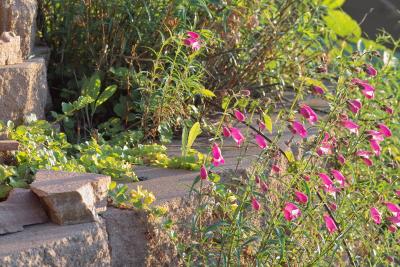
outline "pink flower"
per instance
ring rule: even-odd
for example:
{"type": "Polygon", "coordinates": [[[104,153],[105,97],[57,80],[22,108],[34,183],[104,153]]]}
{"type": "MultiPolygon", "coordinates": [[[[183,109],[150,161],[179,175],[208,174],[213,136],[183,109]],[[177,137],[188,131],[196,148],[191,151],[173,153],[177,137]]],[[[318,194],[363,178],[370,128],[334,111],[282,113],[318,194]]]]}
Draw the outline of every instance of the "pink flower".
{"type": "Polygon", "coordinates": [[[241,122],[245,121],[246,117],[243,113],[237,110],[235,110],[234,113],[237,120],[241,122]]]}
{"type": "Polygon", "coordinates": [[[393,224],[399,227],[400,227],[400,216],[393,216],[386,218],[393,224]]]}
{"type": "Polygon", "coordinates": [[[393,233],[394,233],[398,230],[397,229],[396,225],[391,224],[391,225],[388,226],[388,230],[393,233]]]}
{"type": "Polygon", "coordinates": [[[356,152],[356,155],[360,157],[364,162],[367,166],[372,166],[373,164],[372,160],[369,159],[369,157],[370,157],[372,153],[370,151],[360,150],[356,152]]]}
{"type": "Polygon", "coordinates": [[[261,181],[260,186],[261,189],[265,194],[268,190],[268,185],[263,181],[261,181]]]}
{"type": "Polygon", "coordinates": [[[364,69],[364,70],[369,76],[373,77],[377,75],[377,70],[370,65],[366,65],[364,69]]]}
{"type": "Polygon", "coordinates": [[[346,160],[342,154],[339,154],[337,158],[340,164],[343,165],[344,165],[346,160]]]}
{"type": "Polygon", "coordinates": [[[296,201],[300,203],[304,204],[308,202],[308,196],[305,194],[299,191],[295,191],[295,193],[296,201]]]}
{"type": "Polygon", "coordinates": [[[262,136],[258,134],[255,137],[255,139],[258,145],[261,149],[265,149],[267,146],[268,145],[266,139],[262,136]]]}
{"type": "Polygon", "coordinates": [[[324,138],[321,143],[321,146],[317,148],[317,151],[316,151],[319,156],[330,154],[331,154],[332,145],[329,141],[330,137],[329,133],[325,132],[324,134],[324,138]]]}
{"type": "Polygon", "coordinates": [[[365,132],[367,133],[367,134],[370,138],[371,139],[376,140],[374,141],[380,142],[384,140],[384,137],[382,133],[378,131],[374,130],[369,130],[365,132]]]}
{"type": "Polygon", "coordinates": [[[259,202],[258,201],[255,197],[252,197],[251,204],[252,204],[252,208],[256,211],[259,211],[261,207],[259,202]]]}
{"type": "Polygon", "coordinates": [[[329,215],[326,214],[322,217],[324,217],[324,222],[325,220],[326,227],[330,234],[331,234],[337,230],[338,229],[335,222],[334,221],[329,215]]]}
{"type": "Polygon", "coordinates": [[[365,81],[359,80],[361,79],[354,78],[352,81],[352,83],[357,85],[361,88],[363,88],[362,92],[364,96],[370,99],[374,98],[374,96],[375,88],[370,85],[370,84],[365,81]]]}
{"type": "Polygon", "coordinates": [[[220,165],[224,164],[225,162],[220,149],[218,145],[219,144],[214,143],[213,148],[212,146],[213,164],[216,168],[217,167],[220,165]]]}
{"type": "Polygon", "coordinates": [[[314,112],[312,108],[305,104],[303,104],[300,108],[300,113],[302,114],[304,118],[308,120],[310,124],[313,124],[318,121],[318,117],[316,113],[314,112]]]}
{"type": "Polygon", "coordinates": [[[387,137],[391,137],[392,136],[392,132],[391,131],[386,125],[381,123],[382,124],[378,124],[379,130],[381,133],[387,137]]]}
{"type": "Polygon", "coordinates": [[[208,173],[206,167],[203,165],[202,164],[200,171],[200,177],[202,180],[206,180],[208,177],[208,173]]]}
{"type": "Polygon", "coordinates": [[[259,130],[262,131],[266,128],[265,122],[264,124],[262,121],[259,121],[258,126],[259,124],[259,130]]]}
{"type": "Polygon", "coordinates": [[[324,94],[324,89],[318,86],[313,86],[313,88],[312,89],[315,94],[324,94]]]}
{"type": "Polygon", "coordinates": [[[358,125],[352,121],[348,119],[347,120],[343,120],[341,121],[341,125],[346,128],[352,133],[358,134],[359,125],[358,125]]]}
{"type": "Polygon", "coordinates": [[[228,127],[223,127],[223,135],[226,137],[230,137],[231,135],[231,133],[228,127]]]}
{"type": "Polygon", "coordinates": [[[379,156],[381,153],[381,148],[379,144],[379,142],[374,139],[371,139],[369,140],[371,149],[373,150],[376,156],[379,156]]]}
{"type": "Polygon", "coordinates": [[[348,103],[348,108],[355,114],[357,114],[362,107],[362,104],[360,100],[359,99],[355,99],[353,100],[349,100],[348,103]]]}
{"type": "Polygon", "coordinates": [[[186,33],[188,34],[187,35],[191,38],[196,39],[200,38],[200,35],[199,34],[195,32],[190,31],[186,33]]]}
{"type": "Polygon", "coordinates": [[[395,190],[396,195],[399,197],[400,197],[400,190],[395,190]]]}
{"type": "Polygon", "coordinates": [[[399,216],[400,214],[400,208],[399,206],[395,204],[390,202],[387,202],[385,203],[389,211],[392,212],[393,215],[395,216],[399,216]]]}
{"type": "Polygon", "coordinates": [[[308,175],[304,175],[304,177],[303,177],[305,181],[310,181],[311,179],[312,178],[308,175]]]}
{"type": "Polygon", "coordinates": [[[329,203],[328,205],[331,211],[336,211],[337,209],[337,204],[333,202],[329,203]]]}
{"type": "Polygon", "coordinates": [[[333,182],[328,175],[324,173],[320,173],[319,176],[321,179],[324,185],[324,191],[331,194],[335,194],[338,190],[334,185],[333,182]]]}
{"type": "Polygon", "coordinates": [[[287,221],[291,221],[301,216],[301,212],[300,210],[295,204],[291,203],[286,203],[285,207],[284,208],[284,216],[287,221]]]}
{"type": "Polygon", "coordinates": [[[259,176],[255,176],[255,181],[258,185],[260,182],[260,177],[259,176]]]}
{"type": "Polygon", "coordinates": [[[280,167],[276,165],[272,165],[272,172],[278,173],[282,172],[281,171],[280,167]]]}
{"type": "Polygon", "coordinates": [[[370,214],[373,221],[377,224],[381,224],[381,219],[382,221],[381,214],[377,208],[373,207],[370,210],[370,214]]]}
{"type": "Polygon", "coordinates": [[[305,128],[301,123],[297,121],[293,121],[291,127],[291,131],[293,134],[297,134],[301,136],[302,138],[306,138],[308,134],[307,130],[305,128]]]}
{"type": "Polygon", "coordinates": [[[393,113],[393,109],[392,108],[388,106],[384,106],[382,109],[387,113],[390,115],[394,114],[393,113]]]}
{"type": "Polygon", "coordinates": [[[231,129],[230,127],[231,135],[232,137],[239,147],[242,143],[243,143],[245,139],[243,135],[239,129],[234,127],[232,127],[231,129]]]}
{"type": "Polygon", "coordinates": [[[346,178],[345,177],[340,171],[336,170],[332,169],[334,170],[331,170],[331,174],[333,175],[335,179],[339,181],[340,185],[343,187],[345,186],[345,182],[346,178]]]}

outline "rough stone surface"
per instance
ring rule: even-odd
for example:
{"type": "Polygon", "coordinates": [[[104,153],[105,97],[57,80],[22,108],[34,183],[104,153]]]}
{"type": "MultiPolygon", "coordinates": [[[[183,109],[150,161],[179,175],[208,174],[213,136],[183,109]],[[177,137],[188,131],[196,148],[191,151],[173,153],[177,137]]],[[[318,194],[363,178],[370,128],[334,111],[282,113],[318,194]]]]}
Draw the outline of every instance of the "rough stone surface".
{"type": "Polygon", "coordinates": [[[0,202],[0,235],[14,232],[23,231],[23,226],[48,222],[49,220],[39,200],[30,190],[24,189],[15,189],[11,191],[9,196],[7,200],[3,202],[0,202]]]}
{"type": "Polygon", "coordinates": [[[35,177],[35,181],[31,185],[32,190],[41,200],[52,222],[59,224],[74,224],[97,221],[98,217],[97,213],[106,211],[106,200],[108,189],[111,179],[109,176],[86,173],[76,173],[57,171],[38,171],[35,177]]]}
{"type": "Polygon", "coordinates": [[[18,150],[19,144],[19,142],[12,140],[0,140],[0,152],[11,151],[13,151],[18,150]]]}
{"type": "Polygon", "coordinates": [[[76,225],[61,226],[49,223],[27,227],[23,232],[0,236],[0,266],[5,267],[18,267],[22,266],[27,267],[45,266],[70,267],[91,266],[95,267],[110,266],[110,255],[108,245],[108,238],[104,223],[105,222],[101,221],[97,223],[88,223],[76,225]]]}
{"type": "Polygon", "coordinates": [[[0,66],[0,120],[11,120],[21,122],[24,117],[33,113],[40,119],[44,119],[48,93],[46,70],[44,60],[37,58],[18,64],[6,66],[0,66]]]}
{"type": "Polygon", "coordinates": [[[22,63],[21,46],[21,42],[20,37],[11,32],[3,32],[0,36],[0,66],[3,65],[10,65],[15,64],[22,63]]]}
{"type": "Polygon", "coordinates": [[[29,57],[33,48],[35,40],[36,28],[36,22],[37,10],[38,6],[36,0],[2,0],[0,3],[0,13],[1,17],[0,22],[0,31],[13,31],[17,35],[21,37],[21,49],[23,58],[26,59],[29,57]]]}

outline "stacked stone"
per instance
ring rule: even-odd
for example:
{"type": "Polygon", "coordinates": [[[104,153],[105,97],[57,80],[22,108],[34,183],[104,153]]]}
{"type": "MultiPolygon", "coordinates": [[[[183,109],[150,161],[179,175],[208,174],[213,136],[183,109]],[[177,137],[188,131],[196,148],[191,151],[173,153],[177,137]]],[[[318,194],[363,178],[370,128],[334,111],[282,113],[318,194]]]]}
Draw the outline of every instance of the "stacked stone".
{"type": "Polygon", "coordinates": [[[37,4],[37,0],[1,0],[0,3],[0,120],[6,121],[11,120],[18,123],[23,122],[24,118],[33,113],[39,118],[44,118],[46,105],[49,103],[49,96],[46,73],[45,59],[33,56],[36,28],[37,4]]]}

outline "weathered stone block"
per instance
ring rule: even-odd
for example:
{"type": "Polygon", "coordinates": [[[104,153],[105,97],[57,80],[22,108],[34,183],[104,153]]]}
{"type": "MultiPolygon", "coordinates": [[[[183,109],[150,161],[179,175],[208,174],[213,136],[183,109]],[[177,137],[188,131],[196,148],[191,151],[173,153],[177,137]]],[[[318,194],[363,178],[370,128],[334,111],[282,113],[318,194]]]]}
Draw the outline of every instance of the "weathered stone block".
{"type": "Polygon", "coordinates": [[[32,113],[36,114],[39,119],[43,119],[45,115],[45,108],[47,103],[48,91],[45,63],[43,59],[38,58],[36,59],[32,59],[20,64],[5,66],[0,66],[0,120],[5,120],[22,121],[24,117],[32,113]]]}
{"type": "Polygon", "coordinates": [[[22,58],[20,46],[20,41],[21,43],[20,37],[11,32],[3,32],[0,37],[0,66],[4,65],[8,65],[17,64],[22,62],[22,58]]]}
{"type": "Polygon", "coordinates": [[[13,151],[18,150],[19,144],[19,142],[12,140],[0,140],[0,152],[13,151]]]}
{"type": "Polygon", "coordinates": [[[24,189],[14,189],[10,194],[7,200],[3,202],[0,202],[0,235],[8,233],[12,233],[20,231],[23,231],[23,226],[48,222],[49,220],[37,196],[33,194],[30,190],[24,189]]]}
{"type": "Polygon", "coordinates": [[[61,226],[49,223],[27,227],[23,232],[0,236],[0,266],[5,267],[17,267],[24,266],[28,267],[45,266],[55,266],[59,267],[80,266],[106,267],[111,265],[110,255],[108,245],[108,238],[104,223],[101,221],[97,223],[88,223],[75,225],[61,226]]]}
{"type": "Polygon", "coordinates": [[[62,225],[65,224],[74,224],[97,221],[98,217],[97,213],[106,211],[106,199],[111,178],[108,176],[86,173],[76,173],[57,171],[38,171],[35,177],[35,181],[31,185],[31,189],[41,200],[52,222],[62,225]]]}
{"type": "Polygon", "coordinates": [[[34,45],[36,32],[36,22],[37,10],[38,6],[36,0],[2,0],[0,3],[0,31],[12,31],[17,35],[21,37],[21,49],[23,58],[27,59],[31,53],[34,45]]]}

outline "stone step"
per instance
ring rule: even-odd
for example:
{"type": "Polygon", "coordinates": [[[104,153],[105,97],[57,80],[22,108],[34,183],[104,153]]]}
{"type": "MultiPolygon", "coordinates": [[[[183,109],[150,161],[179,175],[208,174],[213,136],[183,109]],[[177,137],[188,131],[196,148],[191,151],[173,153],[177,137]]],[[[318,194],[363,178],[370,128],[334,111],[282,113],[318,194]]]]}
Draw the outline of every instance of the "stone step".
{"type": "Polygon", "coordinates": [[[43,119],[45,116],[45,109],[48,102],[48,91],[46,69],[44,60],[40,58],[35,58],[19,64],[4,66],[0,66],[0,120],[6,121],[11,120],[18,122],[23,121],[24,117],[34,113],[39,119],[43,119]]]}
{"type": "Polygon", "coordinates": [[[19,146],[19,142],[12,140],[0,140],[0,152],[2,152],[13,151],[18,150],[19,146]]]}

